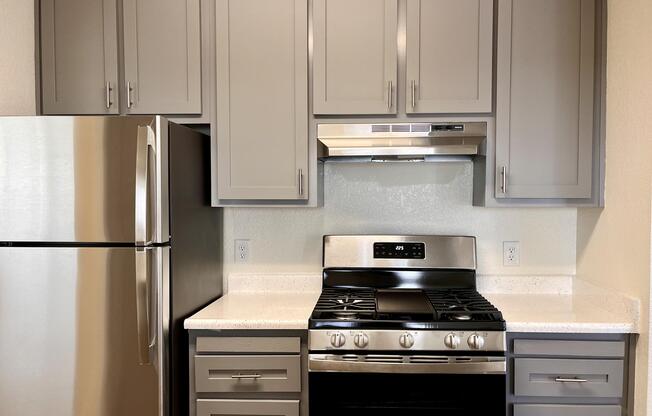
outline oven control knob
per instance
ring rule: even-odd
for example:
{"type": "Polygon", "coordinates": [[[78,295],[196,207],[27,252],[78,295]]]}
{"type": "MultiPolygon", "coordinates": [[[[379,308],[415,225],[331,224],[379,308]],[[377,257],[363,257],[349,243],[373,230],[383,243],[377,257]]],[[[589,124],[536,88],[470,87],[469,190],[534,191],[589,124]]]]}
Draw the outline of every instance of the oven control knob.
{"type": "Polygon", "coordinates": [[[450,349],[456,349],[459,347],[460,343],[460,337],[453,333],[450,333],[445,336],[444,341],[445,346],[449,348],[450,349]]]}
{"type": "Polygon", "coordinates": [[[472,334],[468,339],[468,344],[471,349],[479,350],[483,348],[485,343],[485,340],[483,336],[476,334],[472,334]]]}
{"type": "Polygon", "coordinates": [[[364,333],[359,333],[354,336],[354,342],[357,347],[362,348],[366,348],[369,343],[369,337],[364,333]]]}
{"type": "Polygon", "coordinates": [[[411,348],[414,344],[415,343],[413,335],[408,333],[404,333],[406,334],[402,334],[399,338],[399,343],[401,347],[406,348],[411,348]]]}
{"type": "Polygon", "coordinates": [[[345,344],[346,340],[344,334],[340,332],[336,332],[331,335],[330,340],[331,345],[336,348],[340,348],[341,347],[345,344]]]}

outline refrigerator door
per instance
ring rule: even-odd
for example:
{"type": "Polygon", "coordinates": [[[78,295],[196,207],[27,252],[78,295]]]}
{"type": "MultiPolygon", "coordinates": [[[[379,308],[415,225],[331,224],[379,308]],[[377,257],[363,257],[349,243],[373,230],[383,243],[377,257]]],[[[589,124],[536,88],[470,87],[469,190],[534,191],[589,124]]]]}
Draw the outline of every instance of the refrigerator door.
{"type": "Polygon", "coordinates": [[[0,249],[0,389],[0,414],[4,416],[40,416],[45,415],[72,416],[105,416],[122,415],[157,416],[166,414],[167,406],[163,402],[167,380],[165,361],[166,353],[167,319],[161,319],[165,315],[167,296],[162,296],[168,285],[165,270],[170,248],[52,248],[6,247],[0,249]],[[138,309],[143,308],[146,326],[144,333],[138,327],[138,309]],[[145,291],[138,290],[143,282],[145,291]],[[141,355],[143,345],[146,353],[141,355]]]}
{"type": "Polygon", "coordinates": [[[149,242],[162,243],[169,241],[168,211],[167,142],[168,123],[165,119],[157,117],[6,117],[0,118],[0,229],[0,242],[64,242],[145,244],[149,242]]]}

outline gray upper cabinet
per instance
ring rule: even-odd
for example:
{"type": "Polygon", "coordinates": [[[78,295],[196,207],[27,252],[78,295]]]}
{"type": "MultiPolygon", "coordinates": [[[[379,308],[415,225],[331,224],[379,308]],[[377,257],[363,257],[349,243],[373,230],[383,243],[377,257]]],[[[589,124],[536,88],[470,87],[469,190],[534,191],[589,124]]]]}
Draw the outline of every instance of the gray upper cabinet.
{"type": "Polygon", "coordinates": [[[41,0],[41,52],[42,106],[44,114],[147,114],[198,115],[202,113],[202,48],[200,13],[200,0],[41,0]],[[123,41],[123,55],[119,55],[119,38],[123,41]]]}
{"type": "Polygon", "coordinates": [[[118,83],[117,13],[116,0],[41,0],[41,22],[42,112],[47,115],[66,114],[114,114],[119,112],[116,90],[118,83]]]}
{"type": "MultiPolygon", "coordinates": [[[[406,35],[406,113],[490,113],[492,109],[493,1],[483,0],[407,0],[406,35]]],[[[541,5],[547,2],[538,0],[541,5]]]]}
{"type": "Polygon", "coordinates": [[[398,63],[397,44],[398,0],[314,0],[313,7],[313,105],[315,114],[396,114],[397,65],[398,63]]]}
{"type": "Polygon", "coordinates": [[[124,61],[125,81],[125,112],[129,114],[201,114],[201,63],[200,0],[123,0],[124,61]]]}
{"type": "Polygon", "coordinates": [[[216,118],[213,124],[217,145],[217,201],[212,201],[217,205],[221,199],[232,200],[305,200],[308,196],[308,50],[307,39],[308,15],[307,0],[216,0],[216,118]]]}
{"type": "Polygon", "coordinates": [[[499,0],[498,8],[496,142],[495,194],[497,198],[532,198],[536,199],[573,198],[592,198],[594,135],[595,5],[595,0],[499,0]]]}

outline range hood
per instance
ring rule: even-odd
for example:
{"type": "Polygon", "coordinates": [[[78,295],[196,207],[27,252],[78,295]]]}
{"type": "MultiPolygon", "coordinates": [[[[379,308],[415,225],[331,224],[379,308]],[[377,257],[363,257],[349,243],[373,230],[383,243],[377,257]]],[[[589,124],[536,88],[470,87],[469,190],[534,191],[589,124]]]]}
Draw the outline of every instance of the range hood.
{"type": "Polygon", "coordinates": [[[351,159],[366,161],[421,161],[453,157],[469,158],[483,153],[487,132],[487,124],[483,122],[474,122],[420,123],[384,123],[362,124],[320,124],[316,127],[319,146],[318,153],[320,160],[343,159],[351,159]]]}

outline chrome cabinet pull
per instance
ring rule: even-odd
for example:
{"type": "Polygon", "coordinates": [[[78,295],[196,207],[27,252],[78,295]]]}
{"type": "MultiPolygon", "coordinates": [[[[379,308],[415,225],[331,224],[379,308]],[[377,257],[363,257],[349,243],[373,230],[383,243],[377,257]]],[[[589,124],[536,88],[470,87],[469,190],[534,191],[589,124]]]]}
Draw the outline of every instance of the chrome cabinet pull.
{"type": "Polygon", "coordinates": [[[387,110],[391,110],[393,106],[393,80],[392,82],[391,80],[387,82],[387,110]]]}
{"type": "Polygon", "coordinates": [[[414,110],[416,106],[416,82],[415,80],[411,80],[411,108],[414,110]]]}
{"type": "Polygon", "coordinates": [[[298,177],[299,191],[299,195],[302,196],[303,196],[304,192],[303,177],[303,173],[302,169],[299,169],[298,172],[298,177]]]}
{"type": "Polygon", "coordinates": [[[234,379],[260,379],[262,376],[259,374],[238,374],[236,375],[231,375],[231,378],[234,379]]]}
{"type": "Polygon", "coordinates": [[[126,90],[127,88],[127,108],[130,109],[133,107],[132,95],[133,89],[133,88],[130,81],[129,82],[128,80],[126,90]]]}
{"type": "Polygon", "coordinates": [[[503,194],[507,194],[507,168],[506,166],[502,166],[501,169],[501,190],[503,194]]]}
{"type": "Polygon", "coordinates": [[[111,94],[113,90],[113,89],[110,82],[106,82],[105,86],[105,90],[106,108],[109,109],[110,109],[113,103],[111,100],[111,94]]]}
{"type": "Polygon", "coordinates": [[[555,380],[555,382],[560,383],[585,383],[589,381],[585,379],[576,378],[572,378],[556,377],[555,380]]]}

